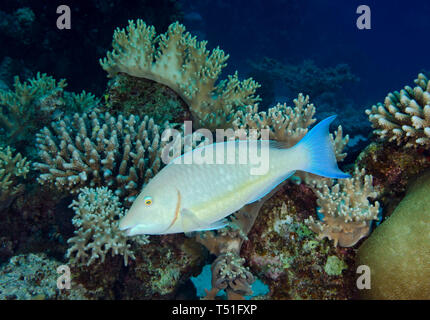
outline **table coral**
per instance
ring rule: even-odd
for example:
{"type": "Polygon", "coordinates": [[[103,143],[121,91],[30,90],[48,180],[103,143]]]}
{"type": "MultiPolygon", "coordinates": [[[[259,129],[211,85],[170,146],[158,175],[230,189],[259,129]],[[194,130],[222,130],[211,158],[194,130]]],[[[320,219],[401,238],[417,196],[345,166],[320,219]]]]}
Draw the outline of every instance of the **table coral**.
{"type": "Polygon", "coordinates": [[[400,92],[396,91],[388,94],[383,103],[378,103],[370,109],[366,110],[366,114],[368,115],[373,127],[375,128],[374,133],[382,139],[390,141],[394,141],[399,145],[403,145],[406,147],[416,147],[423,146],[428,147],[430,144],[430,83],[428,79],[424,74],[420,73],[415,81],[416,87],[405,86],[400,92]]]}
{"type": "Polygon", "coordinates": [[[327,238],[334,241],[334,246],[350,247],[355,245],[361,238],[366,237],[369,233],[372,220],[378,220],[379,206],[379,201],[372,204],[369,202],[369,198],[375,198],[379,195],[372,183],[373,179],[371,175],[365,175],[365,170],[356,169],[352,178],[339,180],[335,185],[333,179],[327,179],[315,181],[313,187],[318,198],[317,203],[319,207],[319,211],[323,216],[322,221],[315,221],[312,216],[305,221],[312,231],[318,234],[319,239],[327,238]]]}
{"type": "Polygon", "coordinates": [[[22,183],[30,169],[30,162],[19,153],[13,155],[13,149],[9,147],[0,147],[0,210],[6,208],[11,202],[15,198],[24,191],[26,185],[22,183]]]}
{"type": "Polygon", "coordinates": [[[259,86],[252,78],[240,81],[237,74],[229,75],[228,79],[220,81],[216,84],[229,56],[225,54],[223,50],[217,48],[211,51],[206,49],[207,41],[198,41],[186,31],[184,26],[176,22],[170,25],[166,33],[156,36],[155,27],[146,25],[142,20],[135,21],[130,20],[127,29],[116,29],[113,38],[113,51],[107,53],[107,57],[100,60],[101,65],[108,73],[110,77],[122,72],[132,76],[146,78],[163,84],[174,90],[188,105],[197,127],[204,127],[212,129],[229,127],[234,112],[237,107],[253,104],[260,99],[254,95],[256,90],[259,86]]]}
{"type": "MultiPolygon", "coordinates": [[[[112,191],[105,187],[95,189],[83,188],[78,196],[78,201],[74,200],[70,206],[75,211],[75,215],[72,221],[76,229],[75,235],[67,241],[71,246],[67,252],[67,257],[73,257],[73,263],[84,263],[88,266],[96,262],[103,263],[105,259],[105,255],[110,252],[112,256],[117,255],[122,255],[126,266],[129,258],[135,259],[134,253],[132,252],[130,243],[128,243],[129,238],[119,229],[118,220],[124,216],[124,209],[122,208],[118,197],[113,194],[112,191]]],[[[148,238],[145,236],[137,236],[132,239],[142,245],[148,243],[148,238]]]]}

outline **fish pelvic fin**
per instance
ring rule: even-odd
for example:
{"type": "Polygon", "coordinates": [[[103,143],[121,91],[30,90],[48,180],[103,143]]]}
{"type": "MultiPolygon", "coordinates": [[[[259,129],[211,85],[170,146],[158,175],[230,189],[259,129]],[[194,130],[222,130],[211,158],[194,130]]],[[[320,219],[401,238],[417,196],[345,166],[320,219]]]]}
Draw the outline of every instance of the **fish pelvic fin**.
{"type": "Polygon", "coordinates": [[[329,178],[349,178],[350,175],[341,171],[338,167],[334,151],[334,147],[329,136],[329,127],[331,123],[336,117],[336,114],[323,120],[313,127],[305,136],[302,140],[292,148],[301,161],[300,166],[297,170],[301,170],[329,178]]]}

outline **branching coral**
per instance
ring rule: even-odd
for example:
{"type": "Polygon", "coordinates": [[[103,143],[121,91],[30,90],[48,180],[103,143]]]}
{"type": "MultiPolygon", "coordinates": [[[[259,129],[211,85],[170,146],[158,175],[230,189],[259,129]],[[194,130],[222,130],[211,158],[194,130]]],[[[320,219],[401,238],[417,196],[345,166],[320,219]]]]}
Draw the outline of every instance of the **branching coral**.
{"type": "Polygon", "coordinates": [[[60,121],[52,123],[52,129],[44,128],[37,136],[37,144],[42,162],[34,164],[35,168],[42,172],[38,179],[41,184],[53,184],[59,189],[77,193],[81,187],[108,186],[118,196],[125,199],[128,204],[132,203],[141,189],[159,170],[162,164],[160,156],[165,143],[160,141],[160,136],[162,128],[154,124],[152,119],[146,117],[142,120],[132,115],[127,119],[120,115],[117,119],[108,113],[102,114],[96,111],[81,115],[75,114],[73,118],[65,117],[60,121]]]}
{"type": "MultiPolygon", "coordinates": [[[[269,108],[268,112],[258,112],[257,105],[247,107],[245,111],[238,111],[233,122],[233,128],[236,130],[243,129],[247,131],[250,129],[257,129],[257,136],[253,138],[259,138],[259,130],[264,129],[269,129],[269,139],[279,141],[284,143],[286,147],[290,147],[294,145],[304,137],[308,131],[310,126],[317,120],[314,118],[315,108],[313,104],[309,103],[309,96],[304,96],[303,94],[299,94],[297,99],[293,100],[295,107],[290,107],[285,104],[279,104],[272,108],[269,108]]],[[[337,160],[340,161],[346,157],[346,154],[342,152],[349,140],[349,135],[343,136],[343,131],[340,125],[337,131],[331,137],[335,150],[337,160]]]]}
{"type": "Polygon", "coordinates": [[[156,36],[155,27],[146,25],[141,19],[135,22],[130,20],[127,29],[116,29],[113,38],[113,51],[107,53],[107,57],[100,60],[102,67],[108,72],[110,77],[122,72],[133,76],[150,79],[168,86],[181,96],[188,105],[197,126],[209,128],[228,127],[232,119],[231,117],[237,107],[253,104],[260,99],[254,95],[259,85],[251,78],[240,82],[237,73],[216,84],[229,56],[225,54],[223,50],[216,48],[211,52],[206,49],[207,41],[198,41],[186,31],[184,26],[176,22],[170,25],[166,33],[156,36]]]}
{"type": "Polygon", "coordinates": [[[383,139],[387,139],[390,141],[394,141],[399,145],[404,145],[407,147],[430,146],[430,83],[428,79],[424,74],[420,73],[415,81],[416,86],[413,88],[406,86],[398,92],[389,93],[384,102],[373,105],[371,109],[366,110],[366,114],[368,115],[373,127],[375,128],[374,133],[383,139]]]}
{"type": "MultiPolygon", "coordinates": [[[[75,199],[70,206],[75,211],[75,215],[72,221],[76,229],[75,236],[67,241],[72,245],[67,252],[67,257],[74,256],[77,263],[86,263],[87,266],[99,260],[100,263],[104,262],[106,253],[111,252],[112,256],[121,254],[124,258],[124,264],[127,265],[129,258],[136,259],[131,249],[131,244],[127,242],[128,238],[123,232],[119,230],[118,221],[124,214],[124,209],[122,208],[118,197],[114,195],[112,191],[105,187],[93,189],[91,188],[82,188],[77,201],[75,199]]],[[[141,244],[147,244],[149,241],[146,236],[139,236],[134,238],[141,244]]]]}
{"type": "Polygon", "coordinates": [[[0,147],[0,209],[7,207],[14,198],[24,191],[25,185],[21,183],[23,178],[25,178],[30,169],[30,162],[28,162],[24,156],[24,159],[20,153],[13,155],[13,150],[9,147],[6,148],[0,147]]]}
{"type": "Polygon", "coordinates": [[[311,217],[305,221],[309,226],[311,230],[318,234],[319,239],[327,238],[334,241],[334,246],[350,247],[356,244],[361,238],[365,237],[369,234],[371,221],[378,219],[379,205],[377,201],[373,205],[369,202],[369,198],[376,198],[378,194],[372,184],[373,179],[371,175],[365,175],[365,170],[356,168],[353,178],[340,180],[335,185],[333,180],[329,179],[319,180],[314,182],[314,189],[318,198],[319,212],[324,215],[322,221],[316,221],[311,217]]]}
{"type": "Polygon", "coordinates": [[[241,258],[237,253],[231,252],[227,252],[218,256],[216,260],[213,263],[211,268],[212,276],[212,288],[210,291],[206,290],[207,294],[206,299],[214,299],[219,290],[226,290],[228,298],[231,300],[238,299],[243,299],[243,296],[253,294],[250,286],[254,281],[254,277],[247,267],[243,266],[245,259],[241,258]]]}
{"type": "Polygon", "coordinates": [[[14,144],[18,142],[28,142],[28,138],[43,126],[48,124],[62,113],[72,111],[72,112],[81,111],[97,105],[98,101],[93,95],[84,91],[80,94],[65,92],[64,89],[67,85],[65,80],[63,79],[58,82],[53,78],[44,74],[38,73],[36,77],[28,80],[27,82],[21,83],[19,77],[15,77],[14,91],[8,90],[0,90],[0,123],[4,130],[3,134],[8,142],[14,144]]]}
{"type": "Polygon", "coordinates": [[[34,163],[34,167],[42,172],[37,180],[42,184],[50,184],[61,190],[67,190],[73,193],[77,193],[81,187],[92,187],[105,186],[114,191],[116,195],[125,200],[125,205],[129,206],[141,190],[169,159],[179,156],[185,148],[185,142],[189,140],[192,148],[208,142],[197,140],[198,133],[182,136],[178,130],[170,143],[161,138],[164,129],[171,129],[170,123],[166,122],[163,127],[156,125],[152,119],[147,117],[143,119],[133,115],[125,119],[121,114],[116,118],[107,113],[102,113],[95,109],[92,113],[76,114],[72,118],[64,117],[61,121],[53,122],[50,129],[46,127],[37,134],[37,145],[41,162],[34,163]]]}

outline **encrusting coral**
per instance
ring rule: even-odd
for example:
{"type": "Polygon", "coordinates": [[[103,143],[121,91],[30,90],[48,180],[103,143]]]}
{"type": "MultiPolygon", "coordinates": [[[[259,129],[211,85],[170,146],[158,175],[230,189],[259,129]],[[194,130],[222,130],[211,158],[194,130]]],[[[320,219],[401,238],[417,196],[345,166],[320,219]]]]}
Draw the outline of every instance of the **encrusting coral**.
{"type": "Polygon", "coordinates": [[[402,145],[409,147],[430,146],[430,83],[428,79],[424,74],[420,73],[415,81],[416,87],[405,86],[400,92],[396,91],[388,94],[383,103],[378,103],[370,109],[366,110],[366,114],[368,115],[373,127],[375,128],[374,133],[381,138],[390,141],[395,141],[398,145],[402,145]]]}
{"type": "Polygon", "coordinates": [[[58,82],[53,78],[44,74],[37,73],[36,77],[22,83],[19,79],[19,77],[15,77],[14,90],[0,90],[0,124],[4,128],[2,134],[9,144],[26,143],[31,139],[33,134],[43,126],[48,124],[57,117],[66,112],[80,112],[90,107],[96,106],[98,102],[94,95],[84,91],[80,94],[70,93],[63,90],[67,85],[66,81],[63,79],[58,82]]]}
{"type": "MultiPolygon", "coordinates": [[[[89,188],[82,188],[77,201],[75,199],[70,206],[75,211],[75,215],[72,221],[76,229],[73,237],[68,240],[71,245],[67,252],[67,257],[73,256],[76,263],[86,263],[87,267],[97,260],[102,264],[105,259],[105,255],[110,251],[112,256],[117,255],[122,255],[124,259],[124,264],[127,265],[129,258],[135,259],[134,253],[131,249],[130,239],[119,229],[118,221],[124,214],[124,209],[122,208],[118,197],[113,194],[107,187],[93,189],[89,188]]],[[[131,239],[142,245],[149,243],[147,236],[138,236],[131,239]]]]}
{"type": "Polygon", "coordinates": [[[350,247],[356,244],[361,238],[366,237],[369,233],[372,220],[378,220],[379,206],[379,201],[372,205],[369,201],[369,198],[376,198],[378,193],[372,184],[372,175],[365,175],[365,170],[356,168],[353,178],[339,180],[335,185],[333,179],[326,179],[314,181],[313,188],[318,198],[317,203],[319,207],[319,211],[323,216],[322,221],[315,221],[312,216],[305,221],[311,230],[318,234],[319,239],[327,238],[334,241],[334,246],[350,247]]]}
{"type": "Polygon", "coordinates": [[[203,127],[211,129],[229,127],[234,113],[238,107],[253,104],[260,99],[254,94],[259,85],[252,78],[240,81],[237,74],[229,75],[227,80],[220,81],[216,84],[229,56],[225,54],[223,50],[216,48],[211,52],[206,49],[207,41],[198,41],[186,31],[184,26],[176,22],[170,25],[166,33],[156,36],[155,27],[146,25],[142,20],[135,21],[130,20],[127,29],[117,29],[114,34],[112,43],[113,51],[107,53],[107,57],[100,60],[103,69],[107,71],[110,77],[122,72],[132,76],[149,79],[163,84],[174,90],[188,105],[197,127],[203,127]]]}
{"type": "Polygon", "coordinates": [[[0,146],[0,210],[8,206],[14,198],[23,192],[25,188],[25,184],[22,183],[30,169],[30,163],[24,156],[24,159],[20,153],[13,155],[13,149],[9,147],[4,148],[0,146]]]}
{"type": "Polygon", "coordinates": [[[241,249],[241,256],[246,259],[245,265],[249,267],[255,276],[269,286],[270,290],[265,299],[347,299],[352,297],[355,288],[354,249],[350,248],[333,247],[327,239],[319,240],[316,235],[303,220],[316,213],[316,197],[310,187],[303,183],[298,185],[287,181],[272,197],[265,202],[251,230],[248,234],[248,241],[244,242],[241,249]],[[333,273],[331,269],[332,256],[336,256],[343,270],[333,273]]]}

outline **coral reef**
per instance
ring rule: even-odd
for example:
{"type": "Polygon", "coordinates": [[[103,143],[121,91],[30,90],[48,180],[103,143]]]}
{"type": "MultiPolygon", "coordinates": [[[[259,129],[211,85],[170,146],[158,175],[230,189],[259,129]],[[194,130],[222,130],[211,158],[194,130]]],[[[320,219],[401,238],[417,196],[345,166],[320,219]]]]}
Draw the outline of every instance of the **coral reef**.
{"type": "Polygon", "coordinates": [[[354,249],[333,247],[327,239],[319,240],[315,234],[309,228],[304,221],[311,216],[315,215],[316,198],[311,188],[303,184],[298,185],[286,182],[275,195],[265,202],[248,236],[249,240],[242,245],[241,256],[245,258],[253,274],[269,286],[270,291],[266,299],[347,299],[352,297],[355,293],[354,272],[354,249]],[[333,255],[338,259],[337,263],[344,271],[333,273],[332,270],[333,255]]]}
{"type": "MultiPolygon", "coordinates": [[[[98,60],[110,46],[112,34],[105,30],[114,30],[117,26],[134,17],[139,17],[154,25],[161,30],[165,30],[171,22],[182,19],[182,12],[177,0],[131,0],[127,1],[115,0],[104,1],[96,0],[90,0],[70,5],[72,15],[79,15],[79,19],[72,19],[72,28],[66,31],[67,37],[55,27],[55,22],[58,17],[55,9],[60,4],[55,4],[51,9],[47,10],[46,4],[42,1],[12,0],[4,0],[0,9],[0,42],[4,48],[3,53],[5,53],[16,63],[21,65],[14,74],[24,75],[24,71],[30,71],[30,76],[34,76],[38,70],[42,70],[58,77],[67,77],[74,91],[81,91],[83,88],[100,96],[105,88],[105,84],[102,80],[104,76],[104,72],[98,64],[98,60]],[[96,19],[91,17],[103,17],[96,19]]],[[[11,80],[6,78],[6,84],[11,80]]]]}
{"type": "Polygon", "coordinates": [[[99,61],[110,77],[122,72],[133,76],[149,79],[164,84],[176,92],[187,104],[197,127],[203,127],[211,129],[229,127],[234,112],[239,107],[257,102],[259,98],[254,95],[259,85],[250,78],[243,81],[239,80],[237,73],[229,76],[227,80],[220,81],[216,84],[218,78],[226,64],[228,57],[223,50],[216,48],[211,52],[206,49],[206,41],[198,41],[187,32],[184,26],[178,23],[171,24],[166,33],[156,36],[154,26],[148,26],[141,20],[134,21],[130,20],[127,29],[116,29],[113,38],[113,51],[107,53],[107,57],[99,61]]]}
{"type": "Polygon", "coordinates": [[[131,262],[126,274],[122,277],[121,290],[122,297],[128,299],[171,299],[183,294],[179,290],[190,277],[199,273],[207,258],[207,253],[202,246],[193,239],[189,238],[182,234],[177,234],[158,237],[151,237],[151,243],[142,247],[137,247],[137,244],[133,244],[132,248],[137,258],[131,262]]]}
{"type": "Polygon", "coordinates": [[[0,210],[5,208],[20,194],[24,191],[25,185],[23,182],[30,169],[30,162],[19,153],[13,155],[13,150],[9,147],[4,148],[0,146],[0,210]]]}
{"type": "Polygon", "coordinates": [[[247,205],[233,215],[229,224],[226,228],[220,230],[215,232],[211,231],[196,234],[196,240],[207,248],[210,253],[218,256],[211,266],[212,278],[212,286],[211,290],[205,289],[207,294],[205,299],[214,299],[220,290],[225,290],[228,299],[234,300],[239,299],[244,299],[244,295],[252,295],[251,285],[254,281],[254,277],[247,267],[244,266],[245,260],[241,258],[240,253],[244,241],[248,239],[247,235],[251,230],[263,204],[276,192],[277,188],[258,201],[247,205]]]}
{"type": "Polygon", "coordinates": [[[6,12],[0,10],[0,34],[12,38],[16,41],[20,41],[23,45],[28,45],[34,41],[35,30],[34,29],[35,15],[31,8],[27,7],[17,8],[17,10],[11,14],[7,14],[6,12]]]}
{"type": "Polygon", "coordinates": [[[141,245],[146,245],[149,241],[147,236],[139,236],[129,239],[124,233],[119,230],[118,221],[124,214],[124,209],[122,208],[118,197],[114,195],[112,191],[105,187],[95,189],[85,188],[81,189],[77,201],[75,200],[70,205],[76,213],[72,221],[76,229],[75,235],[67,241],[71,246],[67,252],[66,257],[73,257],[74,263],[84,263],[88,266],[97,261],[103,263],[106,255],[110,252],[112,256],[117,255],[122,255],[124,260],[124,264],[127,265],[129,259],[135,259],[135,256],[131,249],[130,241],[136,241],[141,245]]]}
{"type": "Polygon", "coordinates": [[[361,168],[365,168],[367,174],[373,175],[373,183],[379,194],[378,199],[382,207],[384,216],[389,216],[399,202],[403,197],[409,181],[421,172],[430,166],[430,153],[428,150],[411,148],[406,149],[400,148],[394,143],[386,142],[373,142],[364,149],[359,155],[356,160],[356,167],[361,168]]]}
{"type": "Polygon", "coordinates": [[[350,68],[347,64],[339,64],[334,67],[321,68],[316,65],[313,60],[305,60],[300,64],[284,64],[272,58],[265,57],[261,62],[250,62],[252,68],[258,71],[266,73],[274,79],[283,81],[292,94],[297,94],[302,92],[315,98],[323,93],[341,89],[344,84],[349,82],[358,81],[358,77],[351,73],[350,68]]]}
{"type": "MultiPolygon", "coordinates": [[[[285,147],[291,147],[303,138],[308,131],[310,126],[317,120],[314,118],[315,110],[315,106],[309,102],[309,97],[299,93],[298,98],[293,100],[295,106],[293,108],[284,104],[277,104],[274,108],[269,108],[267,112],[258,112],[258,105],[249,106],[243,111],[238,111],[235,116],[232,124],[234,129],[238,130],[242,129],[248,131],[251,129],[257,129],[257,136],[251,137],[256,139],[260,138],[258,130],[265,129],[269,129],[269,139],[282,142],[285,147]]],[[[349,135],[343,136],[343,131],[340,125],[334,135],[330,134],[333,143],[337,160],[341,161],[347,156],[343,151],[349,140],[349,135]]]]}
{"type": "Polygon", "coordinates": [[[426,172],[417,178],[408,190],[407,194],[387,220],[383,222],[359,248],[357,256],[357,265],[366,265],[370,267],[371,275],[371,289],[360,290],[361,297],[367,299],[430,299],[430,246],[430,215],[428,210],[430,203],[428,195],[430,191],[430,173],[426,172]]]}
{"type": "Polygon", "coordinates": [[[187,119],[192,119],[185,102],[173,90],[166,86],[148,79],[133,77],[123,73],[120,73],[109,82],[107,92],[105,96],[106,100],[106,105],[104,110],[114,115],[121,113],[125,115],[133,114],[141,117],[148,116],[154,119],[155,123],[161,124],[167,121],[174,123],[180,123],[187,119]]]}
{"type": "Polygon", "coordinates": [[[38,300],[57,299],[59,296],[59,291],[57,288],[57,279],[59,276],[56,271],[57,268],[61,263],[52,259],[48,259],[45,254],[35,254],[31,253],[26,255],[20,255],[12,257],[9,262],[0,267],[1,286],[0,287],[0,300],[38,300]]]}
{"type": "Polygon", "coordinates": [[[372,220],[378,220],[379,206],[379,201],[372,204],[369,202],[369,198],[375,199],[379,194],[373,186],[373,179],[371,175],[365,175],[365,170],[356,168],[352,178],[339,180],[335,185],[333,179],[320,179],[313,182],[313,187],[318,198],[317,203],[319,207],[319,213],[323,215],[322,221],[315,221],[312,216],[305,221],[311,230],[318,234],[318,239],[322,239],[326,237],[330,240],[334,240],[334,246],[350,247],[355,245],[361,238],[365,237],[369,234],[372,220]]]}
{"type": "Polygon", "coordinates": [[[399,145],[407,147],[418,147],[422,146],[427,147],[430,145],[430,83],[428,79],[424,74],[420,73],[415,81],[416,87],[405,86],[400,92],[396,91],[388,94],[383,103],[378,103],[370,109],[366,110],[366,114],[368,115],[373,127],[375,128],[374,133],[383,140],[394,141],[399,145]]]}
{"type": "MultiPolygon", "coordinates": [[[[155,124],[152,119],[145,117],[144,119],[131,115],[127,119],[121,115],[116,118],[107,113],[101,113],[96,110],[82,115],[76,114],[71,118],[66,116],[61,120],[51,124],[51,129],[45,127],[37,136],[37,145],[41,162],[34,163],[34,167],[42,172],[37,180],[42,184],[49,184],[61,190],[66,190],[76,194],[83,187],[90,187],[107,186],[118,196],[126,201],[126,205],[130,205],[142,188],[159,170],[162,164],[160,157],[162,150],[166,143],[160,140],[160,135],[163,128],[155,124]]],[[[169,127],[166,122],[165,128],[169,127]]]]}
{"type": "Polygon", "coordinates": [[[36,77],[29,80],[23,83],[19,80],[19,77],[15,77],[14,90],[0,90],[0,123],[3,129],[0,133],[9,144],[18,147],[22,144],[27,145],[37,131],[65,112],[80,112],[97,105],[98,101],[95,96],[84,91],[80,94],[65,92],[64,89],[67,85],[66,81],[63,79],[58,82],[53,78],[44,74],[38,73],[36,77]]]}

